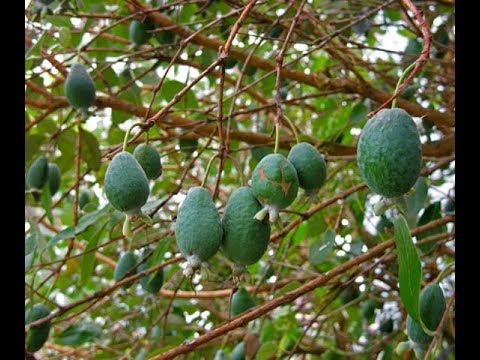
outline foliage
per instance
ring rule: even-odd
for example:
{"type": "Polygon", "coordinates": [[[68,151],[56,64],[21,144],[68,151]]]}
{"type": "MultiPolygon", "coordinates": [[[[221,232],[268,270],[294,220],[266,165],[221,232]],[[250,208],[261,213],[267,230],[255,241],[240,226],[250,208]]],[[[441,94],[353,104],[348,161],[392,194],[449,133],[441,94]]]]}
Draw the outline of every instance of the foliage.
{"type": "Polygon", "coordinates": [[[393,94],[403,73],[420,55],[426,44],[406,1],[257,1],[247,8],[250,1],[150,1],[38,0],[25,3],[25,311],[43,303],[52,318],[32,350],[43,358],[111,359],[149,359],[174,350],[190,359],[232,358],[233,351],[246,358],[267,359],[280,358],[335,359],[401,359],[393,350],[400,346],[411,358],[428,350],[407,343],[407,314],[418,301],[418,293],[436,281],[442,288],[448,315],[430,354],[436,357],[454,348],[455,237],[454,226],[455,146],[455,61],[454,6],[447,1],[415,2],[433,36],[429,58],[399,97],[397,105],[412,116],[422,144],[422,175],[400,203],[385,202],[365,186],[356,159],[357,142],[369,116],[393,94]],[[297,141],[311,144],[325,159],[327,173],[316,198],[302,199],[303,189],[280,210],[278,221],[272,223],[267,251],[243,273],[236,273],[231,260],[220,251],[221,223],[228,201],[236,190],[251,183],[255,167],[275,150],[275,137],[283,161],[297,141]],[[130,154],[147,140],[161,156],[161,176],[148,181],[139,165],[119,167],[112,184],[126,189],[110,203],[106,195],[107,169],[121,150],[126,133],[135,122],[125,150],[130,154]],[[183,229],[184,243],[207,260],[192,277],[184,277],[185,263],[175,236],[177,223],[190,224],[194,213],[196,223],[183,229]],[[195,208],[176,219],[189,190],[203,184],[208,193],[208,208],[195,208]],[[66,99],[65,81],[75,63],[81,64],[86,95],[66,99]],[[255,306],[231,320],[231,294],[239,286],[253,297],[255,306]],[[406,265],[404,248],[419,256],[414,278],[398,270],[406,265]],[[131,216],[130,233],[123,230],[124,212],[131,208],[140,216],[131,216]],[[198,235],[212,241],[212,250],[189,242],[198,235]],[[413,284],[411,303],[404,303],[402,284],[413,284]],[[142,189],[128,189],[133,167],[142,189]],[[146,33],[137,33],[132,41],[131,24],[144,24],[146,33]],[[48,185],[49,164],[57,164],[53,185],[48,185]],[[117,268],[122,254],[133,254],[127,264],[117,268]],[[381,201],[386,207],[377,217],[373,210],[381,201]],[[222,330],[209,341],[202,340],[216,328],[222,330]],[[398,219],[401,212],[406,217],[399,234],[398,219]],[[126,199],[126,190],[142,194],[126,199]],[[215,221],[202,222],[206,215],[215,221]]]}

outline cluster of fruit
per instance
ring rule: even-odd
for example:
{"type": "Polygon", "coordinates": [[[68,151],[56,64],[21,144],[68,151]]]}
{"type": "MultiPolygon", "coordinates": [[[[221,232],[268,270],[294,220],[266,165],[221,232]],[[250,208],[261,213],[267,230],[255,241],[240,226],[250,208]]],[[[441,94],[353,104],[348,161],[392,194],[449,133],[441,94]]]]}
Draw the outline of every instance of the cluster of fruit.
{"type": "Polygon", "coordinates": [[[299,186],[314,197],[326,179],[326,164],[322,155],[310,144],[304,142],[293,146],[287,158],[280,154],[269,154],[258,163],[253,172],[251,187],[243,186],[234,191],[228,200],[222,219],[208,190],[200,186],[190,189],[178,212],[175,230],[177,244],[188,265],[183,273],[189,277],[200,267],[201,263],[208,261],[221,248],[224,255],[235,264],[233,273],[241,272],[245,266],[256,263],[266,251],[270,237],[270,222],[277,221],[279,210],[289,206],[296,198],[299,186]]]}

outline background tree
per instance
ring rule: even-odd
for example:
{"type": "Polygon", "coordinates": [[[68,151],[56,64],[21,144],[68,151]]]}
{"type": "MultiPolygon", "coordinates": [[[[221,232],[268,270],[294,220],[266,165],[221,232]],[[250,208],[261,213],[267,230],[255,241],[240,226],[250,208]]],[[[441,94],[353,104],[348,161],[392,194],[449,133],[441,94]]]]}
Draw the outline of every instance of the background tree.
{"type": "Polygon", "coordinates": [[[455,219],[454,111],[455,107],[454,2],[447,0],[419,1],[229,1],[205,0],[153,1],[34,0],[25,6],[25,129],[26,151],[25,266],[27,357],[94,359],[164,359],[183,354],[188,359],[237,358],[243,350],[245,358],[268,359],[386,359],[433,358],[434,354],[454,359],[455,219]],[[210,191],[221,216],[232,193],[251,179],[256,164],[277,145],[285,156],[297,139],[314,145],[326,159],[327,175],[316,202],[301,199],[302,189],[293,204],[280,211],[280,222],[272,223],[268,250],[259,261],[247,267],[249,274],[232,274],[232,263],[219,250],[191,280],[182,276],[183,259],[175,240],[175,223],[178,209],[189,189],[202,184],[210,191]],[[421,288],[435,281],[441,285],[446,303],[439,328],[423,349],[408,340],[406,332],[407,314],[399,291],[398,260],[393,231],[394,207],[377,216],[373,207],[381,200],[362,181],[356,160],[356,144],[367,119],[383,107],[390,107],[395,96],[398,105],[414,117],[422,144],[422,175],[405,198],[404,213],[421,258],[423,277],[421,288]],[[142,211],[153,220],[131,219],[132,237],[122,235],[123,214],[111,206],[105,195],[105,172],[112,158],[121,151],[128,130],[126,150],[131,153],[146,140],[161,155],[161,176],[149,180],[150,194],[142,211]],[[74,63],[82,63],[84,87],[73,104],[65,83],[74,63]],[[93,79],[95,98],[90,96],[89,78],[93,79]]]}

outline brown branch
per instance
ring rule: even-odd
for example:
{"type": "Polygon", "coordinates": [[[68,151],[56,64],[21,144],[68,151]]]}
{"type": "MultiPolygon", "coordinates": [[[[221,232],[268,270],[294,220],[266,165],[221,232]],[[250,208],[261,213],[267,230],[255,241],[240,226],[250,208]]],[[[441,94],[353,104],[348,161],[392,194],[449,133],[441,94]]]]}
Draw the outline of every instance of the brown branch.
{"type": "Polygon", "coordinates": [[[398,87],[394,93],[390,98],[374,111],[368,114],[369,118],[373,116],[381,110],[390,105],[392,101],[398,97],[406,88],[408,86],[415,76],[426,63],[429,57],[429,55],[432,38],[429,27],[424,18],[421,11],[409,0],[402,0],[403,3],[413,12],[414,16],[417,21],[423,36],[424,41],[424,45],[421,53],[415,63],[414,68],[405,80],[402,85],[398,87]]]}
{"type": "MultiPolygon", "coordinates": [[[[272,300],[266,302],[249,310],[245,313],[230,320],[214,328],[210,331],[194,339],[184,343],[160,355],[150,358],[150,360],[159,360],[172,359],[176,356],[190,352],[197,347],[214,339],[238,327],[245,325],[249,322],[273,310],[278,307],[290,302],[324,284],[335,277],[356,266],[381,255],[386,250],[394,246],[394,240],[390,239],[376,246],[367,252],[351,259],[301,286],[298,288],[272,300]]],[[[433,221],[423,226],[417,227],[411,231],[411,235],[414,236],[447,223],[454,221],[454,216],[448,216],[433,221]]]]}

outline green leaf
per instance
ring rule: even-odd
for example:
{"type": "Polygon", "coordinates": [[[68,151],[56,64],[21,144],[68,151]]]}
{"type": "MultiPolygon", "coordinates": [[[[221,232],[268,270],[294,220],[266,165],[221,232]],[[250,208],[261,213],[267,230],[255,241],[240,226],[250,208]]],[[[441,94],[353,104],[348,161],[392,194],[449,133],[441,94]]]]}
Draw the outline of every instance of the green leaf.
{"type": "Polygon", "coordinates": [[[359,103],[354,106],[351,111],[349,118],[349,122],[353,124],[354,123],[360,122],[366,120],[367,116],[368,109],[367,108],[363,103],[359,103]]]}
{"type": "Polygon", "coordinates": [[[42,135],[38,134],[29,134],[25,136],[25,162],[27,166],[29,164],[31,159],[37,154],[38,154],[40,146],[41,146],[45,139],[46,138],[42,135]]]}
{"type": "Polygon", "coordinates": [[[394,227],[395,241],[398,255],[399,267],[399,273],[400,295],[405,308],[408,313],[415,321],[420,322],[419,307],[419,299],[422,276],[422,268],[419,256],[410,234],[410,230],[403,215],[397,215],[394,220],[394,227]]]}
{"type": "Polygon", "coordinates": [[[275,326],[274,326],[272,321],[268,319],[266,319],[262,327],[259,340],[261,344],[268,342],[274,339],[275,337],[276,331],[275,326]]]}
{"type": "Polygon", "coordinates": [[[274,341],[271,341],[267,342],[261,342],[261,345],[256,354],[255,359],[258,360],[267,360],[273,358],[276,353],[278,347],[278,343],[274,341]]]}
{"type": "MultiPolygon", "coordinates": [[[[439,201],[429,205],[424,211],[422,215],[418,221],[417,226],[422,226],[434,220],[438,219],[442,217],[441,210],[441,202],[439,201]]],[[[421,240],[427,237],[445,232],[447,231],[447,226],[443,224],[443,226],[435,228],[418,235],[416,240],[421,240]]],[[[428,251],[436,244],[433,242],[429,242],[431,243],[424,244],[419,247],[422,252],[428,251]]]]}
{"type": "Polygon", "coordinates": [[[77,346],[87,342],[89,342],[101,336],[101,329],[96,324],[92,323],[82,324],[77,325],[75,324],[70,326],[61,333],[56,339],[56,343],[62,345],[73,346],[77,346]]]}
{"type": "Polygon", "coordinates": [[[428,186],[425,177],[419,177],[414,187],[414,190],[412,194],[406,197],[407,211],[406,215],[409,226],[414,226],[416,222],[418,212],[424,208],[427,197],[428,191],[428,186]]]}
{"type": "Polygon", "coordinates": [[[89,280],[93,273],[95,261],[95,251],[90,251],[96,247],[103,231],[108,224],[108,219],[93,235],[89,240],[89,241],[82,259],[80,280],[81,284],[85,284],[89,280]]]}
{"type": "Polygon", "coordinates": [[[43,208],[45,209],[47,217],[51,224],[53,224],[54,220],[52,212],[52,203],[50,190],[48,184],[42,190],[41,199],[41,203],[43,208]]]}
{"type": "Polygon", "coordinates": [[[101,163],[101,153],[98,140],[93,134],[85,130],[82,130],[82,134],[81,141],[82,139],[81,154],[82,158],[92,170],[99,170],[101,163]]]}
{"type": "Polygon", "coordinates": [[[70,226],[60,232],[50,239],[47,246],[51,246],[59,241],[67,238],[72,237],[84,231],[87,227],[91,225],[97,221],[111,209],[111,207],[108,203],[107,205],[100,209],[94,212],[87,214],[80,218],[77,227],[70,226]]]}
{"type": "Polygon", "coordinates": [[[55,14],[57,15],[49,15],[45,16],[45,21],[55,26],[67,28],[71,28],[72,24],[69,17],[63,16],[59,14],[55,14]]]}
{"type": "Polygon", "coordinates": [[[334,229],[328,228],[325,232],[322,238],[309,247],[309,260],[310,264],[314,266],[318,265],[322,263],[327,259],[330,254],[332,250],[334,245],[335,235],[336,235],[334,229]]]}
{"type": "Polygon", "coordinates": [[[62,46],[62,47],[66,48],[70,45],[71,39],[71,33],[70,29],[66,28],[63,28],[59,30],[59,41],[62,46]]]}
{"type": "Polygon", "coordinates": [[[288,292],[292,291],[301,286],[301,283],[297,281],[292,281],[294,282],[291,282],[287,285],[281,289],[276,293],[277,296],[281,296],[288,292]]]}
{"type": "MultiPolygon", "coordinates": [[[[175,80],[171,80],[169,81],[165,81],[162,87],[159,95],[157,98],[161,100],[171,101],[174,97],[176,95],[185,87],[185,84],[175,80]]],[[[175,108],[184,109],[184,108],[195,109],[198,107],[198,102],[192,90],[189,90],[179,102],[174,105],[175,108]]]]}

